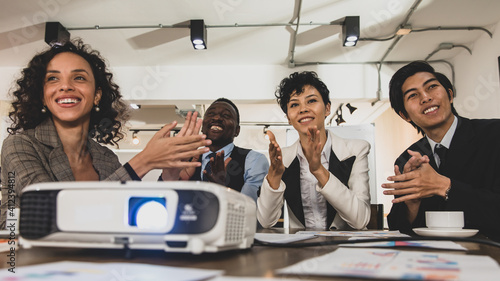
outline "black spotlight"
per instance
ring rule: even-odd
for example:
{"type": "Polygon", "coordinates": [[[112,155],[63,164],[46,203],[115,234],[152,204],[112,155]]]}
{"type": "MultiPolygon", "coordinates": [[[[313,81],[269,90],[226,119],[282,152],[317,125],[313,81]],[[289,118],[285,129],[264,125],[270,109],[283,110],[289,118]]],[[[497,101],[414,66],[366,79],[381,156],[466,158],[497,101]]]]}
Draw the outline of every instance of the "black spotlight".
{"type": "Polygon", "coordinates": [[[346,106],[349,110],[351,114],[355,111],[357,110],[357,108],[353,106],[349,103],[347,103],[346,106]]]}
{"type": "Polygon", "coordinates": [[[204,23],[204,20],[191,20],[190,23],[190,29],[191,41],[193,45],[193,46],[196,50],[207,49],[207,40],[206,27],[204,23]]]}
{"type": "Polygon", "coordinates": [[[342,108],[340,105],[339,108],[338,108],[336,113],[337,117],[335,120],[337,124],[337,126],[341,124],[347,122],[343,119],[342,114],[342,108]]]}
{"type": "Polygon", "coordinates": [[[52,46],[57,45],[63,45],[70,40],[70,34],[64,26],[59,22],[46,22],[45,31],[45,42],[52,47],[52,46]]]}
{"type": "Polygon", "coordinates": [[[342,115],[339,115],[335,120],[337,124],[337,126],[341,124],[347,122],[343,119],[342,115]]]}
{"type": "Polygon", "coordinates": [[[267,135],[267,131],[269,130],[270,125],[264,125],[263,130],[263,134],[266,135],[267,135]]]}
{"type": "Polygon", "coordinates": [[[348,47],[354,46],[356,45],[360,35],[360,17],[358,16],[346,16],[343,23],[342,30],[343,46],[348,47]]]}

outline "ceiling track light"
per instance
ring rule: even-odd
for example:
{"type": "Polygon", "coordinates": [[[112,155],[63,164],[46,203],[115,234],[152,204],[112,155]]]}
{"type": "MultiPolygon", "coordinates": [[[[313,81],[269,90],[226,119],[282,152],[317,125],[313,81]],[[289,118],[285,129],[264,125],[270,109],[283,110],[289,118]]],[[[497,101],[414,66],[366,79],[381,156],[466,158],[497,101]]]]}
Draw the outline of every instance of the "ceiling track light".
{"type": "Polygon", "coordinates": [[[190,31],[191,41],[195,50],[200,50],[207,49],[207,40],[206,25],[204,24],[204,20],[191,20],[190,23],[190,31]]]}
{"type": "Polygon", "coordinates": [[[342,115],[338,115],[336,119],[335,120],[337,124],[338,127],[340,124],[347,122],[343,119],[342,115]]]}
{"type": "Polygon", "coordinates": [[[264,125],[263,130],[264,138],[267,140],[269,140],[269,135],[267,133],[269,130],[270,125],[264,125]]]}
{"type": "Polygon", "coordinates": [[[336,113],[337,117],[335,120],[337,124],[338,127],[341,124],[347,122],[343,119],[342,114],[342,105],[340,106],[339,106],[336,113]]]}
{"type": "Polygon", "coordinates": [[[358,16],[346,16],[342,25],[342,34],[343,46],[346,47],[351,47],[356,46],[358,39],[359,41],[360,33],[360,17],[358,16]]]}
{"type": "Polygon", "coordinates": [[[351,115],[355,110],[356,112],[357,108],[353,106],[349,103],[347,103],[346,106],[349,110],[350,112],[351,115]]]}
{"type": "Polygon", "coordinates": [[[46,22],[45,27],[45,37],[44,39],[47,44],[52,47],[57,46],[61,46],[63,45],[70,40],[70,34],[64,26],[59,22],[46,22]]]}
{"type": "Polygon", "coordinates": [[[138,145],[140,142],[140,140],[137,135],[139,131],[138,130],[134,130],[136,131],[133,131],[132,138],[132,142],[134,145],[138,145]]]}
{"type": "Polygon", "coordinates": [[[263,130],[263,134],[266,135],[267,135],[267,133],[269,129],[270,125],[264,125],[263,130]]]}

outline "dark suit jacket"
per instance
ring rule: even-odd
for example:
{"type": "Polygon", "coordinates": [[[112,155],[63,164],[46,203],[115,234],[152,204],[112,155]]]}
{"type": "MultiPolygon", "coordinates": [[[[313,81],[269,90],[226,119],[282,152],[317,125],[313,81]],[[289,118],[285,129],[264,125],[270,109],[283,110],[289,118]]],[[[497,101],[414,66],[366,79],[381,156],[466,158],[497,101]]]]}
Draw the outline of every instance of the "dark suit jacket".
{"type": "MultiPolygon", "coordinates": [[[[464,210],[465,222],[465,228],[474,229],[479,229],[481,233],[495,240],[500,240],[500,120],[496,119],[489,120],[483,119],[472,120],[459,117],[458,125],[448,151],[446,163],[442,166],[439,173],[451,179],[451,187],[448,202],[439,196],[422,199],[418,214],[412,225],[406,220],[407,210],[405,203],[394,204],[388,217],[389,228],[412,234],[412,228],[419,227],[425,227],[425,211],[438,210],[464,210]]],[[[429,143],[425,136],[408,148],[429,156],[432,166],[437,170],[429,143]]],[[[395,161],[401,170],[410,157],[406,151],[395,161]]]]}

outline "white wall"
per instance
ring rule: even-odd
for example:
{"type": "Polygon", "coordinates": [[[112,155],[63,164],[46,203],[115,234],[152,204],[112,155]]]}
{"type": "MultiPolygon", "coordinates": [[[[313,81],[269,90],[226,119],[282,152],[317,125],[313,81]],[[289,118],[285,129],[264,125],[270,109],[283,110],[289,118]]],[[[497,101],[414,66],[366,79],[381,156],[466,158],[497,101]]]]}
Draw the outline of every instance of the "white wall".
{"type": "Polygon", "coordinates": [[[498,56],[500,56],[500,23],[494,27],[493,38],[491,38],[486,34],[482,35],[474,44],[472,48],[472,56],[465,50],[454,59],[454,63],[456,72],[456,81],[455,86],[457,90],[457,96],[454,102],[457,112],[465,117],[474,118],[500,118],[500,102],[499,73],[498,56]]]}
{"type": "Polygon", "coordinates": [[[216,66],[166,66],[144,67],[118,67],[113,69],[115,76],[125,98],[129,100],[150,101],[167,104],[186,103],[208,103],[222,96],[235,101],[246,101],[250,102],[267,101],[274,102],[274,92],[281,79],[296,71],[309,70],[315,70],[321,78],[328,86],[334,99],[339,100],[344,99],[350,101],[362,99],[374,99],[376,95],[377,76],[375,67],[371,65],[323,65],[290,69],[286,67],[273,65],[245,66],[216,66]]]}
{"type": "Polygon", "coordinates": [[[375,126],[375,148],[371,148],[375,150],[376,169],[377,203],[384,204],[384,214],[388,214],[392,206],[391,200],[395,197],[391,196],[383,195],[383,190],[380,186],[384,183],[387,183],[387,177],[394,175],[394,163],[396,159],[404,150],[421,137],[421,135],[417,135],[417,131],[408,123],[401,118],[394,112],[392,108],[388,107],[374,122],[375,126]]]}
{"type": "MultiPolygon", "coordinates": [[[[224,96],[235,101],[250,101],[274,100],[274,92],[281,79],[296,71],[309,70],[317,71],[322,80],[327,84],[332,94],[332,98],[351,101],[362,99],[374,99],[376,95],[377,79],[376,68],[372,65],[325,65],[291,68],[273,65],[225,66],[214,65],[212,66],[159,66],[137,67],[120,67],[112,68],[117,83],[121,88],[123,96],[128,100],[135,101],[149,101],[158,104],[174,104],[178,102],[184,102],[209,103],[215,99],[224,96]]],[[[16,77],[20,76],[21,68],[10,68],[0,68],[0,100],[10,100],[8,93],[16,77]]]]}

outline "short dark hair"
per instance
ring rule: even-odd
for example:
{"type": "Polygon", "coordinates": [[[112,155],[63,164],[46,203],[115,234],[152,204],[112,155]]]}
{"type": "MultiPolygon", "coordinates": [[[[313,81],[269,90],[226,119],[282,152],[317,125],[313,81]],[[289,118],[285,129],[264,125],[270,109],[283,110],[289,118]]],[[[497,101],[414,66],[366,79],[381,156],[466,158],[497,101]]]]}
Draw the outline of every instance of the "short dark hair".
{"type": "MultiPolygon", "coordinates": [[[[404,94],[402,90],[402,87],[405,81],[410,77],[419,72],[426,72],[430,73],[435,76],[438,81],[446,90],[450,99],[452,98],[450,92],[455,93],[454,88],[452,84],[448,78],[443,74],[435,71],[435,70],[431,65],[424,61],[414,61],[399,69],[392,77],[389,84],[389,95],[391,106],[397,114],[401,113],[408,117],[408,114],[404,106],[404,94]]],[[[423,130],[412,121],[409,122],[417,129],[418,133],[424,134],[423,130]]],[[[451,106],[451,110],[454,115],[458,116],[458,115],[452,103],[451,106]]]]}
{"type": "Polygon", "coordinates": [[[211,105],[217,102],[223,102],[227,103],[232,106],[235,110],[237,115],[237,123],[239,126],[240,120],[240,116],[239,111],[236,105],[230,100],[226,98],[218,98],[218,99],[214,101],[211,105]]]}
{"type": "Polygon", "coordinates": [[[19,131],[33,129],[51,116],[50,110],[45,113],[40,112],[43,107],[43,94],[44,82],[48,64],[58,54],[65,52],[73,53],[85,59],[89,64],[92,70],[95,80],[95,90],[100,89],[102,93],[99,103],[100,111],[91,110],[89,129],[89,136],[96,139],[97,142],[101,143],[114,145],[124,137],[122,123],[126,122],[129,116],[129,112],[126,103],[123,102],[118,85],[113,82],[113,74],[108,70],[105,60],[98,51],[94,50],[88,45],[84,44],[81,39],[77,38],[62,45],[56,45],[42,52],[35,55],[23,70],[15,88],[12,94],[14,98],[9,116],[13,123],[8,130],[9,134],[14,134],[19,131]]]}
{"type": "Polygon", "coordinates": [[[293,93],[299,94],[303,92],[304,86],[309,85],[314,87],[320,94],[322,98],[325,105],[331,103],[329,97],[329,91],[326,85],[318,77],[316,73],[312,71],[305,71],[301,72],[295,72],[291,74],[287,77],[282,80],[278,88],[275,93],[276,98],[278,103],[285,114],[287,113],[287,105],[289,101],[292,94],[293,93]]]}

